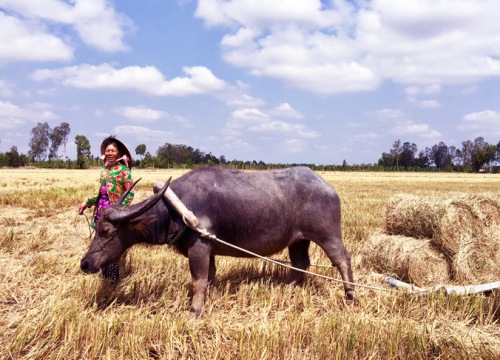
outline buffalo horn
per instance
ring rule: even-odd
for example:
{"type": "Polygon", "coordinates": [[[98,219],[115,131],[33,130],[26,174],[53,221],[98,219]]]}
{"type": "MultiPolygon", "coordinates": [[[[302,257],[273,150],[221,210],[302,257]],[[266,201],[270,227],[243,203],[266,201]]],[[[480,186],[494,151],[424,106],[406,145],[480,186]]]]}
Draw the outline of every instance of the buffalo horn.
{"type": "Polygon", "coordinates": [[[133,205],[125,207],[121,206],[121,202],[122,203],[126,196],[140,179],[137,180],[120,198],[117,203],[110,207],[107,213],[108,215],[106,216],[110,221],[121,222],[127,221],[141,215],[145,212],[150,209],[162,198],[168,187],[172,178],[171,176],[160,191],[149,198],[138,204],[133,205]]]}
{"type": "Polygon", "coordinates": [[[132,190],[135,186],[142,178],[140,178],[134,182],[131,187],[127,189],[125,193],[122,194],[116,203],[116,206],[121,206],[122,204],[122,203],[126,197],[132,190]]]}

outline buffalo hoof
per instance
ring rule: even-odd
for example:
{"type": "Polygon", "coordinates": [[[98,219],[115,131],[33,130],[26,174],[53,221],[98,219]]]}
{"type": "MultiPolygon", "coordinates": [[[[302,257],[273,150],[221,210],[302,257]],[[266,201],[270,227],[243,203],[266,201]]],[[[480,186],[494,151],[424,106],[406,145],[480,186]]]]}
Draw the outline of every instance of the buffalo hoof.
{"type": "Polygon", "coordinates": [[[199,318],[201,314],[201,310],[194,310],[192,307],[189,312],[189,319],[191,320],[195,320],[199,318]]]}
{"type": "Polygon", "coordinates": [[[355,306],[359,305],[359,301],[358,297],[352,289],[351,291],[347,291],[345,295],[345,301],[347,305],[350,305],[355,306]]]}

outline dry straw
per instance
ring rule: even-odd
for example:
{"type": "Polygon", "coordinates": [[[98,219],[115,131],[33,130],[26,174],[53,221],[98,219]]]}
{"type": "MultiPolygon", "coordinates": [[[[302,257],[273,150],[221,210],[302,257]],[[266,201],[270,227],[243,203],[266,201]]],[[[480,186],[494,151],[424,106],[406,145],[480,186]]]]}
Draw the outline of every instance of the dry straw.
{"type": "Polygon", "coordinates": [[[375,271],[396,277],[404,281],[408,281],[418,286],[425,287],[439,284],[443,284],[449,281],[449,264],[445,256],[434,246],[430,240],[417,239],[410,237],[394,235],[376,234],[370,237],[365,245],[362,254],[366,262],[372,266],[375,271]]]}
{"type": "Polygon", "coordinates": [[[459,250],[452,259],[452,272],[456,281],[463,284],[468,283],[483,283],[496,281],[500,281],[500,227],[497,225],[486,227],[467,242],[463,241],[459,250]]]}
{"type": "Polygon", "coordinates": [[[458,282],[479,281],[496,281],[500,279],[500,203],[498,197],[492,194],[470,194],[456,193],[443,196],[428,196],[424,197],[406,194],[399,194],[389,199],[386,208],[386,218],[385,229],[388,234],[430,239],[445,254],[452,260],[452,278],[458,282]]]}

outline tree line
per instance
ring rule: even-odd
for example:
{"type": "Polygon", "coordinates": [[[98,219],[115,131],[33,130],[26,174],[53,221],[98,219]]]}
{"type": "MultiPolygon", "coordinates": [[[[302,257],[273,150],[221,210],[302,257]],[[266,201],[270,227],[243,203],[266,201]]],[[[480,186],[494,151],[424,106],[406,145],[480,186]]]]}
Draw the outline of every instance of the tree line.
{"type": "MultiPolygon", "coordinates": [[[[380,158],[376,164],[360,164],[348,165],[345,159],[341,165],[321,165],[302,163],[266,163],[262,161],[256,161],[226,160],[225,155],[215,156],[211,152],[207,153],[187,145],[166,143],[157,149],[155,155],[150,154],[145,144],[139,144],[135,149],[136,158],[134,163],[135,167],[160,168],[191,168],[203,165],[223,165],[239,169],[261,169],[280,168],[292,166],[308,166],[314,170],[325,171],[445,171],[478,172],[486,169],[498,172],[500,161],[500,140],[496,145],[487,143],[482,136],[475,139],[463,141],[461,147],[449,146],[442,142],[420,151],[415,143],[403,142],[399,139],[394,142],[388,152],[383,152],[380,158]]],[[[92,156],[90,143],[85,135],[76,135],[74,141],[76,148],[76,160],[69,159],[66,154],[66,147],[71,129],[68,123],[64,122],[52,129],[47,123],[39,123],[32,129],[30,134],[28,154],[20,154],[16,146],[12,146],[9,152],[0,153],[0,167],[13,167],[32,166],[54,168],[75,168],[79,169],[102,166],[102,162],[99,156],[92,156]],[[63,155],[58,155],[61,145],[63,149],[63,155]]]]}
{"type": "Polygon", "coordinates": [[[378,162],[380,166],[397,170],[401,168],[405,170],[432,169],[451,171],[476,172],[487,169],[490,170],[493,165],[500,163],[500,140],[496,145],[487,143],[483,137],[477,137],[474,141],[468,140],[462,142],[460,148],[453,146],[447,146],[443,141],[437,144],[419,151],[415,143],[406,142],[402,143],[399,139],[394,142],[392,147],[388,152],[384,152],[378,162]]]}

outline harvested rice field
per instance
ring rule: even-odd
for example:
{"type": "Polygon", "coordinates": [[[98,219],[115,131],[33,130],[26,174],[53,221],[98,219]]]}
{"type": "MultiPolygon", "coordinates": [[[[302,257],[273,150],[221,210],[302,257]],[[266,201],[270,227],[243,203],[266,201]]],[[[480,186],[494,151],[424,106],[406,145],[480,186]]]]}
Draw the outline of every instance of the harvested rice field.
{"type": "MultiPolygon", "coordinates": [[[[122,260],[122,277],[118,288],[110,289],[98,275],[86,275],[79,268],[79,261],[89,247],[88,209],[85,216],[77,216],[77,207],[81,201],[97,192],[99,169],[75,170],[0,169],[0,359],[480,359],[500,358],[500,291],[465,295],[448,295],[438,292],[423,296],[389,287],[383,277],[389,276],[427,288],[436,285],[470,285],[500,280],[499,255],[498,208],[500,193],[500,174],[317,172],[338,191],[342,204],[343,241],[351,253],[359,303],[356,307],[345,303],[342,285],[334,281],[308,275],[303,285],[286,285],[287,269],[255,259],[217,258],[217,283],[210,289],[202,315],[194,320],[189,314],[191,283],[187,260],[168,246],[134,246],[122,260]]],[[[151,196],[153,182],[181,176],[184,170],[133,169],[133,179],[143,178],[136,187],[134,203],[151,196]]],[[[311,271],[333,278],[340,277],[319,248],[311,244],[311,271]]],[[[287,261],[287,253],[283,251],[272,258],[287,261]]]]}

